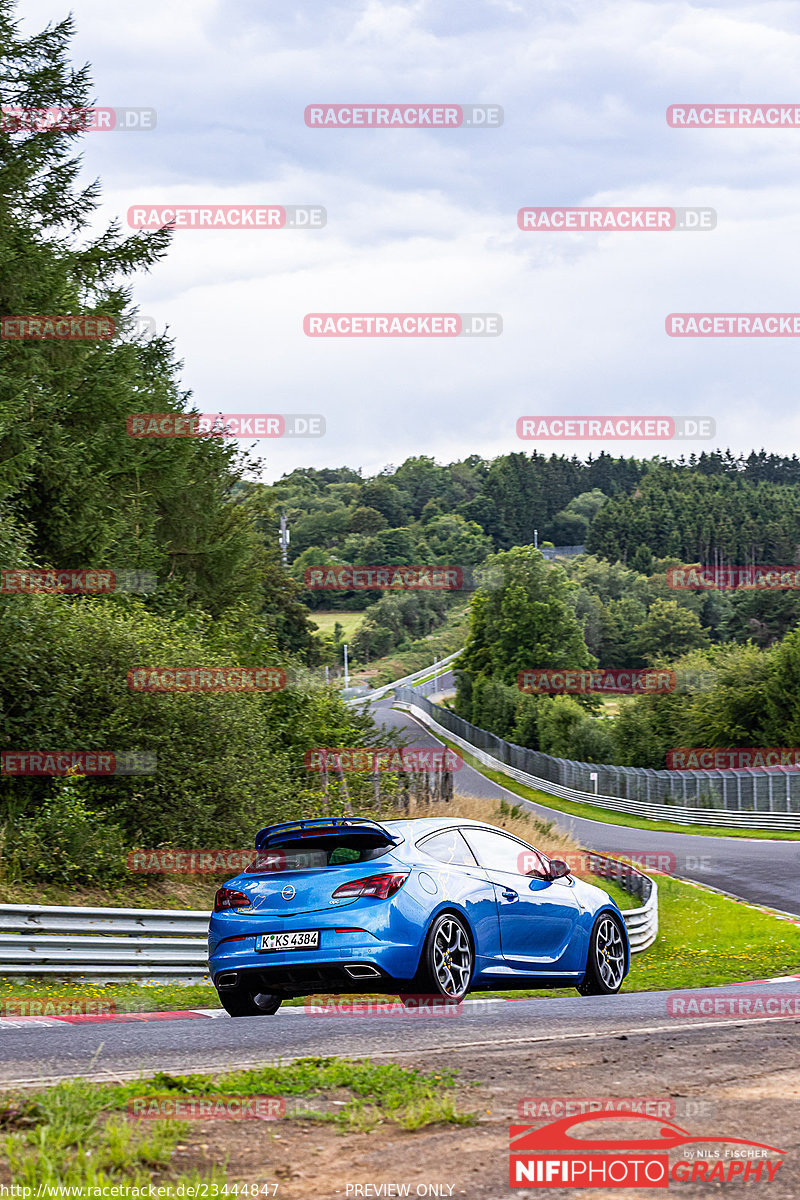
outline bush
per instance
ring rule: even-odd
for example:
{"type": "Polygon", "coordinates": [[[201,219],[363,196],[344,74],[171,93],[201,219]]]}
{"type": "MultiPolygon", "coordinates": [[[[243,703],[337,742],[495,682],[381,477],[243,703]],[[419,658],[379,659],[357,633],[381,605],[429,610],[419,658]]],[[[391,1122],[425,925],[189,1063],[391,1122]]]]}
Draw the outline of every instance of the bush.
{"type": "Polygon", "coordinates": [[[554,696],[548,703],[541,705],[538,724],[540,748],[544,753],[557,757],[579,761],[596,763],[611,762],[613,758],[612,742],[603,722],[590,716],[578,702],[570,696],[554,696]]]}
{"type": "MultiPolygon", "coordinates": [[[[254,829],[279,820],[309,815],[304,751],[315,746],[360,745],[371,722],[345,706],[331,689],[290,687],[277,692],[166,693],[130,691],[126,677],[130,670],[143,667],[285,666],[271,636],[256,636],[252,621],[245,637],[196,611],[180,619],[153,615],[138,602],[29,596],[0,604],[0,659],[5,665],[0,685],[0,749],[73,751],[148,752],[156,755],[157,770],[149,775],[95,777],[88,781],[94,811],[104,813],[123,829],[131,845],[221,846],[251,843],[254,829]]],[[[14,805],[34,814],[53,791],[49,778],[0,778],[0,810],[14,805]]]]}
{"type": "Polygon", "coordinates": [[[114,886],[127,878],[125,837],[121,829],[103,814],[90,809],[88,795],[91,786],[84,777],[74,776],[53,781],[54,794],[46,800],[34,816],[17,818],[6,825],[4,856],[6,873],[13,879],[36,880],[73,885],[77,883],[87,886],[114,886]]]}

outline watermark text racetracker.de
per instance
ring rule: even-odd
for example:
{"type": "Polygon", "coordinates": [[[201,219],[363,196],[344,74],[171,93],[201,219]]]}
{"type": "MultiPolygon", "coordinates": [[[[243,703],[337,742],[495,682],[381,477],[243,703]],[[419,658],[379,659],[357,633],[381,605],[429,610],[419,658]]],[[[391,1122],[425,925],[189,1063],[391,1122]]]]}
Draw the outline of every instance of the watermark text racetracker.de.
{"type": "Polygon", "coordinates": [[[63,569],[43,568],[0,569],[0,594],[107,594],[122,592],[145,593],[155,591],[157,582],[155,572],[132,570],[115,571],[98,568],[63,569]]]}
{"type": "Polygon", "coordinates": [[[304,574],[304,585],[308,590],[353,591],[387,590],[420,591],[460,591],[464,583],[464,573],[460,567],[436,565],[405,565],[329,566],[308,567],[304,574]]]}
{"type": "Polygon", "coordinates": [[[800,566],[775,566],[771,565],[718,567],[696,564],[691,566],[669,568],[666,578],[668,587],[674,590],[690,591],[711,590],[740,590],[761,591],[800,590],[800,566]]]}
{"type": "Polygon", "coordinates": [[[800,1014],[800,995],[781,993],[754,993],[747,989],[737,995],[710,995],[706,993],[679,992],[666,998],[666,1012],[669,1017],[694,1019],[727,1017],[753,1019],[776,1018],[797,1018],[800,1014]]]}
{"type": "MultiPolygon", "coordinates": [[[[258,861],[259,870],[281,870],[290,862],[289,858],[281,852],[269,852],[268,856],[251,847],[233,848],[203,848],[160,847],[156,848],[139,848],[129,851],[127,858],[127,869],[133,873],[150,874],[212,874],[225,873],[230,876],[245,871],[258,861]]],[[[298,856],[291,855],[292,865],[298,856]]],[[[307,865],[315,865],[312,860],[307,865]]]]}
{"type": "Polygon", "coordinates": [[[800,313],[775,313],[771,312],[751,313],[682,312],[669,314],[665,320],[666,333],[672,337],[703,337],[710,338],[733,337],[800,337],[800,313]]]}
{"type": "Polygon", "coordinates": [[[518,417],[516,424],[517,436],[523,440],[553,440],[558,441],[615,440],[626,441],[692,439],[710,439],[716,435],[716,423],[712,417],[702,416],[571,416],[530,415],[518,417]]]}
{"type": "MultiPolygon", "coordinates": [[[[604,867],[603,859],[606,857],[639,871],[652,871],[662,874],[675,874],[678,859],[674,852],[656,849],[634,850],[619,849],[605,852],[601,857],[595,852],[584,850],[559,854],[559,861],[565,862],[571,874],[585,876],[598,873],[597,867],[604,867]]],[[[526,875],[542,872],[542,859],[538,852],[531,850],[521,850],[517,858],[517,869],[519,874],[526,875]]]]}
{"type": "Polygon", "coordinates": [[[475,1017],[490,1011],[494,1011],[506,1002],[501,998],[483,997],[471,998],[465,1002],[452,1000],[437,994],[406,994],[397,1000],[354,999],[337,995],[315,995],[306,998],[304,1005],[305,1014],[312,1017],[371,1018],[381,1019],[392,1018],[444,1018],[475,1017]]]}
{"type": "Polygon", "coordinates": [[[129,437],[159,439],[192,437],[247,438],[312,438],[325,436],[326,431],[325,417],[320,414],[261,414],[251,413],[239,414],[227,413],[203,414],[166,413],[139,413],[128,416],[126,423],[127,432],[129,437]]]}
{"type": "Polygon", "coordinates": [[[114,319],[108,316],[93,314],[62,314],[58,315],[7,315],[0,317],[0,341],[21,341],[94,342],[111,340],[115,336],[116,328],[114,319]]]}
{"type": "Polygon", "coordinates": [[[5,750],[0,753],[0,774],[20,776],[93,776],[154,774],[157,769],[157,759],[155,753],[147,751],[120,751],[116,752],[92,750],[55,751],[51,750],[5,750]]]}
{"type": "Polygon", "coordinates": [[[650,668],[598,668],[559,669],[555,668],[524,669],[518,673],[517,686],[520,691],[529,694],[562,694],[566,693],[585,694],[595,693],[620,694],[667,693],[676,690],[677,676],[674,670],[650,668]]]}
{"type": "Polygon", "coordinates": [[[286,1114],[285,1100],[281,1097],[262,1095],[167,1095],[136,1096],[127,1102],[127,1116],[140,1120],[161,1120],[165,1119],[192,1120],[226,1119],[231,1120],[255,1119],[260,1120],[277,1120],[286,1114]]]}
{"type": "Polygon", "coordinates": [[[716,1107],[710,1100],[654,1096],[593,1096],[581,1097],[560,1095],[556,1096],[526,1096],[519,1099],[517,1105],[517,1116],[521,1119],[531,1121],[550,1121],[583,1114],[588,1115],[603,1112],[629,1112],[667,1120],[679,1118],[708,1116],[716,1107]]]}
{"type": "Polygon", "coordinates": [[[503,331],[503,317],[497,313],[420,313],[398,312],[368,313],[319,312],[307,314],[303,321],[303,331],[308,337],[355,338],[386,337],[421,337],[444,338],[467,337],[498,337],[503,331]]]}
{"type": "Polygon", "coordinates": [[[97,1017],[109,1017],[117,1013],[117,1006],[115,1000],[98,997],[82,997],[53,994],[0,997],[0,1018],[11,1021],[16,1017],[31,1017],[67,1020],[73,1018],[92,1016],[97,1017]]]}
{"type": "Polygon", "coordinates": [[[449,748],[432,747],[370,748],[362,747],[315,748],[305,751],[304,762],[306,769],[321,772],[327,771],[375,774],[381,772],[403,772],[407,773],[460,770],[464,764],[460,756],[449,748]]]}
{"type": "Polygon", "coordinates": [[[571,232],[623,231],[627,232],[710,231],[716,227],[717,215],[713,208],[703,207],[690,208],[625,206],[621,207],[523,207],[518,211],[517,222],[519,229],[524,231],[571,232]]]}
{"type": "Polygon", "coordinates": [[[495,104],[417,103],[384,103],[367,104],[337,103],[317,103],[306,106],[304,114],[305,123],[309,128],[380,129],[443,129],[466,128],[496,128],[503,124],[504,114],[502,106],[495,104]]]}
{"type": "Polygon", "coordinates": [[[181,205],[162,205],[151,204],[129,206],[127,215],[128,225],[134,229],[154,230],[164,228],[201,230],[218,229],[238,230],[247,229],[303,229],[318,230],[324,228],[327,222],[326,208],[319,205],[203,205],[199,204],[181,205]]]}
{"type": "Polygon", "coordinates": [[[800,766],[800,747],[743,747],[737,748],[684,747],[669,749],[666,756],[667,769],[673,771],[700,771],[775,770],[800,766]]]}
{"type": "Polygon", "coordinates": [[[286,684],[286,672],[282,669],[271,667],[247,667],[237,666],[209,666],[178,668],[174,667],[158,667],[136,668],[127,673],[128,688],[135,692],[244,692],[248,691],[267,692],[283,690],[286,684]]]}
{"type": "Polygon", "coordinates": [[[157,111],[151,107],[66,106],[56,105],[31,107],[8,103],[0,105],[0,129],[6,132],[97,132],[120,131],[153,131],[157,125],[157,111]]]}
{"type": "Polygon", "coordinates": [[[674,128],[800,128],[800,105],[795,104],[749,103],[703,103],[687,104],[671,104],[666,111],[667,124],[674,128]]]}

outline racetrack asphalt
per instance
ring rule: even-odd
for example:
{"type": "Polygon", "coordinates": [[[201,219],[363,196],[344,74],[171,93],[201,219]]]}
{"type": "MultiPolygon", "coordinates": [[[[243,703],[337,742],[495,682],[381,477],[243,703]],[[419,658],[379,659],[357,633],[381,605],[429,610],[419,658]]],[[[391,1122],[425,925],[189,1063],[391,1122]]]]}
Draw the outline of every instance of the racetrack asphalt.
{"type": "Polygon", "coordinates": [[[712,1035],[736,1028],[754,1032],[772,1023],[796,1037],[798,1019],[779,1015],[763,1018],[740,1013],[743,1002],[765,995],[782,998],[800,1010],[800,980],[673,992],[627,993],[606,997],[528,998],[515,1001],[494,1001],[473,996],[456,1017],[387,1015],[315,1016],[303,1010],[280,1009],[274,1016],[231,1019],[221,1012],[215,1019],[48,1026],[0,1024],[0,1085],[36,1085],[77,1076],[109,1082],[161,1070],[169,1072],[219,1071],[260,1065],[272,1061],[319,1055],[423,1059],[429,1054],[465,1055],[465,1061],[491,1049],[515,1052],[560,1042],[573,1044],[641,1038],[669,1043],[677,1036],[712,1035]],[[686,1001],[689,996],[709,1000],[725,1000],[725,1011],[715,1015],[670,1016],[667,1002],[670,995],[686,1001]]]}

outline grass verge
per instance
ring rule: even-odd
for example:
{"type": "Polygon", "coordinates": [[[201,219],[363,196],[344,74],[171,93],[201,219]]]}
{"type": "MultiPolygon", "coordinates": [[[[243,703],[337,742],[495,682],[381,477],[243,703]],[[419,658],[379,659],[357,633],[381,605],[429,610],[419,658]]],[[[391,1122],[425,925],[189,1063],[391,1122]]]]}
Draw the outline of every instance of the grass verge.
{"type": "MultiPolygon", "coordinates": [[[[285,1111],[282,1119],[328,1123],[343,1132],[365,1132],[386,1124],[411,1133],[430,1125],[471,1125],[477,1121],[474,1113],[461,1110],[455,1088],[455,1073],[427,1073],[394,1064],[378,1065],[366,1060],[312,1058],[218,1075],[171,1075],[161,1072],[150,1078],[119,1084],[98,1085],[77,1078],[37,1092],[8,1092],[0,1098],[0,1134],[5,1152],[0,1167],[0,1184],[38,1189],[58,1185],[79,1188],[100,1188],[110,1196],[112,1186],[142,1187],[170,1185],[174,1195],[179,1184],[224,1186],[228,1178],[225,1164],[212,1167],[211,1172],[184,1171],[179,1160],[198,1130],[196,1124],[162,1115],[175,1110],[173,1102],[206,1097],[218,1116],[227,1114],[226,1097],[259,1097],[279,1100],[285,1111]],[[137,1119],[137,1110],[158,1119],[137,1119]]],[[[254,1134],[262,1141],[276,1137],[263,1121],[254,1134]]],[[[221,1194],[208,1189],[194,1195],[221,1194]]],[[[239,1109],[233,1100],[230,1111],[239,1109]]]]}
{"type": "Polygon", "coordinates": [[[194,875],[173,873],[169,875],[149,876],[131,874],[130,880],[116,887],[90,888],[47,882],[27,883],[0,881],[0,904],[42,905],[187,910],[211,910],[216,890],[236,872],[230,870],[218,873],[194,875]]]}

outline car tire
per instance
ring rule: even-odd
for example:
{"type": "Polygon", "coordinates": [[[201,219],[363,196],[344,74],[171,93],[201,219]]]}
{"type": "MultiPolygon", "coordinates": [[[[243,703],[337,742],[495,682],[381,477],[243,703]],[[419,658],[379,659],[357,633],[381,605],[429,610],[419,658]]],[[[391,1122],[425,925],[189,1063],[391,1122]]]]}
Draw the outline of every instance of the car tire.
{"type": "Polygon", "coordinates": [[[418,976],[421,989],[425,994],[460,1002],[469,990],[474,969],[474,953],[468,928],[464,920],[455,914],[447,912],[435,919],[428,932],[422,954],[418,976]]]}
{"type": "Polygon", "coordinates": [[[620,988],[624,977],[626,961],[625,939],[621,919],[607,910],[600,915],[594,925],[590,939],[585,977],[577,989],[582,996],[616,994],[620,988]]]}
{"type": "Polygon", "coordinates": [[[276,994],[268,993],[256,993],[244,988],[229,988],[218,991],[220,1002],[231,1017],[257,1016],[272,1015],[276,1013],[282,1002],[282,997],[276,994]]]}

